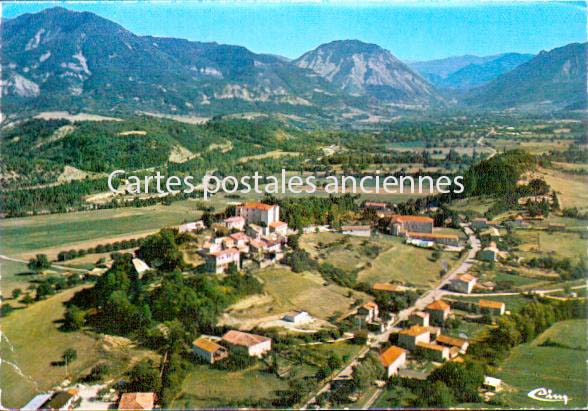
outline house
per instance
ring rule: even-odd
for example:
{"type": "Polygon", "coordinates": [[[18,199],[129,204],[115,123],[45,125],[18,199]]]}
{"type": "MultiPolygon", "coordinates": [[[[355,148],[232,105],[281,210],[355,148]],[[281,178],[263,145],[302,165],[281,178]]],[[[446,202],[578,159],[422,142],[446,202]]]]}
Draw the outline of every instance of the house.
{"type": "Polygon", "coordinates": [[[37,395],[31,399],[28,403],[21,408],[19,409],[22,411],[36,411],[42,409],[44,404],[51,399],[53,393],[47,393],[45,394],[41,394],[37,395]]]}
{"type": "Polygon", "coordinates": [[[441,329],[440,327],[432,326],[427,326],[430,336],[430,340],[432,341],[436,339],[437,337],[441,335],[441,329]]]}
{"type": "Polygon", "coordinates": [[[206,268],[209,272],[220,273],[224,272],[228,268],[230,264],[235,264],[240,269],[240,253],[238,249],[234,248],[230,248],[230,249],[213,252],[206,255],[206,268]]]}
{"type": "Polygon", "coordinates": [[[404,236],[407,232],[420,233],[432,233],[434,221],[432,218],[424,216],[408,215],[396,215],[391,218],[390,225],[392,234],[396,236],[404,236]]]}
{"type": "Polygon", "coordinates": [[[439,244],[456,247],[459,246],[459,238],[457,235],[449,234],[425,233],[413,232],[406,232],[405,234],[408,239],[413,239],[432,242],[439,244]]]}
{"type": "Polygon", "coordinates": [[[151,392],[135,392],[131,393],[125,393],[121,396],[118,407],[119,410],[151,410],[154,408],[157,398],[155,393],[151,392]]]}
{"type": "Polygon", "coordinates": [[[492,242],[491,244],[478,252],[478,254],[477,258],[482,261],[490,261],[488,262],[496,261],[498,257],[500,252],[496,246],[496,243],[492,242]]]}
{"type": "Polygon", "coordinates": [[[249,242],[252,240],[245,233],[241,232],[237,232],[237,233],[232,234],[231,233],[230,238],[234,240],[234,247],[236,247],[239,251],[244,252],[249,252],[249,242]]]}
{"type": "Polygon", "coordinates": [[[246,219],[241,216],[235,216],[224,219],[223,222],[225,227],[230,230],[234,229],[240,231],[244,230],[245,224],[245,220],[246,219]]]}
{"type": "Polygon", "coordinates": [[[506,308],[505,303],[497,301],[485,300],[481,299],[479,302],[480,313],[484,314],[493,315],[498,315],[496,316],[504,315],[506,308]]]}
{"type": "Polygon", "coordinates": [[[410,324],[417,325],[424,327],[428,327],[429,325],[429,313],[420,311],[416,311],[412,313],[411,313],[409,317],[409,320],[410,324]]]}
{"type": "Polygon", "coordinates": [[[397,346],[390,346],[380,354],[379,358],[381,363],[386,369],[386,375],[388,379],[392,376],[397,375],[399,368],[405,364],[407,351],[397,346]]]}
{"type": "Polygon", "coordinates": [[[484,376],[484,380],[482,384],[482,387],[492,391],[499,392],[502,387],[502,380],[494,377],[484,376]]]}
{"type": "Polygon", "coordinates": [[[372,287],[373,291],[378,291],[392,293],[400,293],[404,292],[408,290],[408,288],[404,286],[399,284],[383,283],[374,283],[372,287]]]}
{"type": "Polygon", "coordinates": [[[210,241],[208,241],[203,244],[202,249],[203,252],[208,254],[218,252],[222,250],[222,242],[210,241]]]}
{"type": "Polygon", "coordinates": [[[366,201],[364,204],[364,209],[372,209],[378,211],[383,211],[388,209],[388,207],[386,203],[382,202],[374,202],[366,201]]]}
{"type": "Polygon", "coordinates": [[[419,354],[429,359],[436,361],[444,361],[450,359],[450,349],[447,347],[439,345],[434,343],[424,342],[418,342],[415,349],[419,354]]]}
{"type": "Polygon", "coordinates": [[[480,233],[480,238],[486,238],[491,240],[492,241],[496,241],[500,239],[501,238],[500,231],[495,227],[490,227],[480,233]]]}
{"type": "Polygon", "coordinates": [[[367,237],[371,236],[371,227],[369,226],[342,226],[341,229],[341,233],[344,234],[348,235],[357,236],[367,237]]]}
{"type": "Polygon", "coordinates": [[[266,337],[234,330],[229,330],[222,338],[222,340],[230,344],[247,348],[249,356],[253,356],[260,357],[271,350],[271,345],[272,341],[271,338],[266,337]]]}
{"type": "Polygon", "coordinates": [[[146,271],[147,271],[151,269],[144,261],[138,258],[132,258],[132,263],[136,271],[140,278],[146,271]]]}
{"type": "Polygon", "coordinates": [[[199,220],[195,222],[186,223],[179,226],[178,229],[179,233],[192,232],[197,232],[206,228],[202,220],[199,220]]]}
{"type": "Polygon", "coordinates": [[[246,230],[246,234],[250,237],[255,239],[258,238],[265,237],[269,235],[269,229],[268,227],[264,227],[256,224],[249,224],[246,230]]]}
{"type": "Polygon", "coordinates": [[[445,335],[439,335],[436,340],[437,344],[449,347],[449,348],[453,347],[457,347],[461,354],[465,354],[470,343],[466,340],[445,335]]]}
{"type": "Polygon", "coordinates": [[[379,313],[378,305],[374,302],[369,302],[364,304],[358,309],[357,313],[360,318],[364,321],[368,323],[374,322],[378,319],[379,313]]]}
{"type": "Polygon", "coordinates": [[[398,343],[400,346],[410,350],[414,350],[419,342],[428,343],[430,342],[430,335],[429,330],[425,327],[417,325],[413,325],[410,328],[401,330],[398,336],[398,343]]]}
{"type": "Polygon", "coordinates": [[[466,273],[458,276],[450,282],[450,287],[453,291],[467,294],[471,293],[475,286],[477,281],[477,278],[471,275],[466,273]]]}
{"type": "Polygon", "coordinates": [[[204,337],[200,337],[193,342],[192,346],[194,353],[203,359],[210,364],[214,364],[216,362],[228,357],[229,353],[226,348],[218,344],[210,339],[204,337]]]}
{"type": "Polygon", "coordinates": [[[56,392],[49,401],[42,405],[42,409],[53,410],[71,410],[74,408],[74,404],[78,398],[78,390],[74,389],[69,390],[56,392]]]}
{"type": "Polygon", "coordinates": [[[262,224],[268,227],[273,223],[279,221],[279,205],[270,205],[258,202],[253,202],[251,203],[246,203],[237,207],[237,214],[245,219],[247,224],[262,224]]]}
{"type": "Polygon", "coordinates": [[[312,321],[312,318],[307,312],[303,311],[290,311],[283,316],[282,319],[283,320],[287,322],[290,322],[296,325],[297,324],[302,324],[307,323],[312,321]]]}
{"type": "Polygon", "coordinates": [[[413,245],[420,248],[430,248],[434,247],[435,243],[436,242],[431,241],[419,240],[420,239],[407,238],[406,240],[406,244],[413,245]]]}
{"type": "Polygon", "coordinates": [[[288,225],[286,222],[280,221],[275,221],[269,225],[270,233],[276,233],[284,236],[287,235],[288,231],[288,225]]]}
{"type": "Polygon", "coordinates": [[[438,300],[426,306],[426,310],[430,316],[430,322],[435,324],[442,325],[447,319],[450,313],[450,305],[441,300],[438,300]]]}
{"type": "Polygon", "coordinates": [[[475,218],[472,222],[471,227],[473,228],[471,229],[477,230],[484,229],[488,227],[488,220],[485,218],[475,218]]]}

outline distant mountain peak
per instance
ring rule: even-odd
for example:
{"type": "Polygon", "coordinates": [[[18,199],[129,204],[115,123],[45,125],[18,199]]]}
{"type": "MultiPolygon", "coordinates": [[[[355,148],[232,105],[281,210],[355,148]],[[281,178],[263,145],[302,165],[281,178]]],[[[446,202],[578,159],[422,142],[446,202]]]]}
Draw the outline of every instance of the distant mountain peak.
{"type": "Polygon", "coordinates": [[[319,46],[313,50],[306,53],[292,62],[299,67],[312,70],[344,92],[359,95],[365,95],[388,101],[392,101],[410,104],[417,104],[439,99],[433,87],[419,75],[415,73],[390,52],[375,44],[366,43],[358,40],[337,40],[319,46]]]}

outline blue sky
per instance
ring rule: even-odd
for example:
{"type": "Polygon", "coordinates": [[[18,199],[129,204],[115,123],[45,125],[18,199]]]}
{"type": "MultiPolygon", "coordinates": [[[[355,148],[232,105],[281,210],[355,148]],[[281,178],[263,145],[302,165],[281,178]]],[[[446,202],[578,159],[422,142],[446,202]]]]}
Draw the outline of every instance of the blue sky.
{"type": "Polygon", "coordinates": [[[242,45],[256,52],[278,54],[293,58],[323,43],[339,39],[355,39],[378,44],[404,60],[425,60],[466,54],[491,55],[509,51],[535,53],[574,42],[586,42],[586,5],[581,2],[470,2],[462,1],[446,2],[442,1],[410,3],[375,1],[365,3],[348,1],[342,2],[228,2],[148,1],[117,2],[4,2],[2,6],[3,17],[10,18],[21,14],[59,5],[70,9],[90,11],[116,22],[135,33],[242,45]]]}

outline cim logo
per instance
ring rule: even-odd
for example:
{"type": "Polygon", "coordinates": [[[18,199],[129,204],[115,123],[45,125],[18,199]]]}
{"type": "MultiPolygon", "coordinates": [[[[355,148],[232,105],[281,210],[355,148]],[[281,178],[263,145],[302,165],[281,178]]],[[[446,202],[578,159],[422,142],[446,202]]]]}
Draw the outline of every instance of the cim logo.
{"type": "Polygon", "coordinates": [[[551,389],[546,388],[542,387],[541,388],[537,388],[533,390],[528,393],[528,397],[539,401],[550,402],[563,402],[566,406],[569,399],[567,395],[563,394],[554,394],[551,389]]]}

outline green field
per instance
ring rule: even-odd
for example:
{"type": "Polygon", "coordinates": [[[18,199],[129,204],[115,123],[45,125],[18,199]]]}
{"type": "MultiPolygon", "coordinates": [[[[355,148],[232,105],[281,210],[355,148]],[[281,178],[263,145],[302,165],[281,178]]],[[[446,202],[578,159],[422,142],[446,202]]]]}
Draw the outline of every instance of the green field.
{"type": "Polygon", "coordinates": [[[515,236],[523,242],[519,247],[520,251],[519,254],[529,258],[543,256],[548,253],[553,254],[559,258],[563,258],[567,257],[575,259],[581,256],[587,257],[587,241],[582,239],[578,233],[564,232],[551,232],[539,230],[517,230],[515,236]]]}
{"type": "Polygon", "coordinates": [[[285,267],[270,267],[254,273],[263,281],[265,296],[253,296],[250,300],[258,299],[259,303],[255,303],[241,310],[237,308],[239,303],[230,308],[230,315],[244,321],[251,320],[259,320],[267,317],[279,315],[294,309],[303,310],[318,318],[325,319],[338,312],[343,313],[347,312],[358,298],[367,301],[368,296],[334,284],[326,285],[325,281],[319,274],[307,272],[301,273],[295,273],[285,267]]]}
{"type": "MultiPolygon", "coordinates": [[[[98,361],[103,360],[109,363],[113,372],[121,372],[139,357],[147,355],[147,351],[129,347],[124,347],[120,344],[110,344],[85,332],[63,332],[59,330],[59,321],[63,316],[64,308],[63,303],[69,300],[82,286],[62,292],[46,300],[35,303],[24,309],[19,309],[0,320],[0,325],[3,335],[0,345],[0,350],[3,360],[0,369],[0,379],[2,383],[2,405],[9,408],[20,408],[35,395],[61,383],[66,377],[64,366],[52,365],[52,362],[59,362],[64,351],[69,348],[75,349],[78,354],[77,360],[71,363],[68,369],[70,377],[77,378],[86,374],[98,361]]],[[[109,341],[120,341],[117,339],[109,339],[109,341]]]]}
{"type": "Polygon", "coordinates": [[[140,236],[146,232],[159,229],[166,225],[180,224],[185,220],[193,220],[198,218],[202,213],[195,208],[195,201],[178,201],[169,206],[159,205],[140,208],[126,208],[101,210],[10,219],[0,220],[0,233],[2,237],[1,252],[10,256],[21,255],[39,250],[52,248],[79,243],[88,243],[94,240],[107,240],[113,237],[126,235],[130,237],[134,234],[140,236]]]}
{"type": "Polygon", "coordinates": [[[183,382],[181,393],[171,405],[171,408],[183,408],[187,409],[235,406],[262,400],[272,399],[276,397],[275,391],[287,389],[287,382],[278,378],[274,374],[261,370],[258,365],[244,370],[229,372],[211,369],[208,365],[198,365],[183,382]]]}
{"type": "Polygon", "coordinates": [[[453,201],[450,206],[451,209],[459,213],[470,213],[474,215],[482,215],[488,211],[496,201],[496,199],[490,198],[474,197],[470,197],[472,198],[467,198],[453,201]]]}
{"type": "MultiPolygon", "coordinates": [[[[368,239],[359,237],[348,237],[345,243],[339,243],[346,237],[342,234],[326,232],[328,233],[307,234],[302,237],[301,247],[314,256],[318,256],[321,261],[327,262],[346,270],[359,270],[358,281],[364,281],[370,283],[386,281],[399,281],[417,286],[429,286],[438,280],[444,261],[451,267],[457,263],[457,253],[442,252],[440,257],[436,262],[431,259],[433,251],[404,244],[401,238],[382,235],[368,239]],[[362,246],[367,240],[368,246],[380,247],[379,254],[374,258],[362,251],[362,246]]],[[[459,230],[444,230],[456,234],[460,234],[459,230]]]]}
{"type": "Polygon", "coordinates": [[[585,407],[588,403],[588,388],[586,384],[588,377],[586,362],[588,358],[586,351],[586,340],[587,324],[585,320],[572,320],[557,323],[540,335],[531,343],[520,345],[513,350],[504,364],[498,376],[509,386],[513,388],[513,392],[505,394],[507,399],[518,407],[551,408],[564,408],[585,407]],[[543,403],[528,397],[527,392],[540,387],[545,387],[558,394],[566,394],[570,399],[567,405],[562,402],[543,403]],[[548,339],[562,345],[554,347],[539,346],[548,339]]]}

